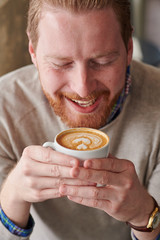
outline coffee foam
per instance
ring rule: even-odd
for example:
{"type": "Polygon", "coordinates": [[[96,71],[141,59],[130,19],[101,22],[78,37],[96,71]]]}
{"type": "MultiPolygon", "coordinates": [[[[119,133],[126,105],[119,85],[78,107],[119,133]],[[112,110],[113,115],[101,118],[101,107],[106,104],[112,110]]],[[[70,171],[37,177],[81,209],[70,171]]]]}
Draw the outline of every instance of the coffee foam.
{"type": "Polygon", "coordinates": [[[97,149],[102,147],[106,144],[108,143],[107,138],[100,134],[95,131],[96,132],[88,131],[69,131],[71,132],[67,132],[59,136],[57,140],[59,144],[67,148],[75,150],[84,151],[97,149]]]}

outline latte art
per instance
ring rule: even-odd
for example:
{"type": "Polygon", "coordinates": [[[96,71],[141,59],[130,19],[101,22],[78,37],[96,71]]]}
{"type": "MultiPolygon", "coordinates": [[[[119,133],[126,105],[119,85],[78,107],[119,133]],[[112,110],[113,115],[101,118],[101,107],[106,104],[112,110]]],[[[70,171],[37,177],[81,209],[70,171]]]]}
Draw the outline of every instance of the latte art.
{"type": "Polygon", "coordinates": [[[83,131],[72,131],[66,132],[61,135],[59,135],[57,140],[59,144],[63,146],[64,147],[74,150],[84,151],[93,150],[103,147],[108,142],[106,137],[101,134],[97,133],[95,129],[95,131],[85,131],[83,128],[83,131]]]}

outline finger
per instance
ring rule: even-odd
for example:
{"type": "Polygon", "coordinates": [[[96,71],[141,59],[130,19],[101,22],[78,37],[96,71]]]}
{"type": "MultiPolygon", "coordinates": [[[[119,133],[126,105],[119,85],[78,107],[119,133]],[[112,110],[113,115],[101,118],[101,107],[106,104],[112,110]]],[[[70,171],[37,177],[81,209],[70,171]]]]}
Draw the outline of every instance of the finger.
{"type": "Polygon", "coordinates": [[[79,160],[71,156],[63,154],[59,152],[52,150],[54,149],[49,148],[45,148],[41,146],[29,146],[24,149],[23,154],[22,156],[26,158],[30,158],[37,161],[49,164],[55,164],[67,166],[78,166],[79,164],[79,160]]]}
{"type": "Polygon", "coordinates": [[[117,173],[123,172],[127,170],[132,167],[134,167],[132,162],[131,162],[127,160],[122,159],[118,159],[114,157],[111,155],[110,154],[108,158],[100,159],[90,159],[85,161],[84,163],[84,167],[86,168],[90,168],[100,170],[105,170],[117,173]]]}
{"type": "Polygon", "coordinates": [[[28,199],[28,201],[33,203],[36,202],[40,202],[50,199],[62,197],[62,196],[59,191],[58,188],[56,189],[49,189],[35,190],[30,193],[29,191],[28,196],[26,196],[26,199],[28,199]]]}
{"type": "Polygon", "coordinates": [[[40,190],[45,189],[49,189],[58,188],[62,185],[66,184],[67,185],[85,186],[95,186],[95,184],[93,183],[87,182],[82,180],[74,179],[57,178],[47,177],[31,177],[27,182],[27,188],[38,189],[40,190]]]}
{"type": "Polygon", "coordinates": [[[68,199],[79,204],[90,207],[99,209],[107,211],[106,210],[107,208],[110,209],[111,204],[110,202],[106,200],[102,200],[88,199],[80,197],[78,197],[68,196],[68,199]]]}
{"type": "Polygon", "coordinates": [[[118,200],[116,192],[114,189],[108,189],[105,187],[98,188],[94,186],[74,186],[62,185],[59,190],[62,195],[65,195],[74,197],[78,197],[88,199],[97,200],[101,200],[114,201],[118,200]]]}
{"type": "Polygon", "coordinates": [[[60,184],[60,186],[65,184],[66,185],[81,186],[96,186],[96,184],[91,182],[77,179],[72,179],[74,178],[70,179],[61,179],[60,184]]]}
{"type": "Polygon", "coordinates": [[[72,168],[68,167],[59,165],[47,164],[34,161],[25,161],[25,163],[23,163],[23,167],[22,169],[23,173],[25,176],[50,177],[67,178],[71,178],[70,173],[70,169],[72,168]]]}
{"type": "Polygon", "coordinates": [[[126,176],[118,173],[115,173],[104,170],[100,171],[101,170],[88,169],[76,167],[77,168],[71,168],[70,173],[71,177],[81,179],[88,181],[97,183],[97,184],[110,186],[119,187],[124,186],[126,178],[126,176]]]}

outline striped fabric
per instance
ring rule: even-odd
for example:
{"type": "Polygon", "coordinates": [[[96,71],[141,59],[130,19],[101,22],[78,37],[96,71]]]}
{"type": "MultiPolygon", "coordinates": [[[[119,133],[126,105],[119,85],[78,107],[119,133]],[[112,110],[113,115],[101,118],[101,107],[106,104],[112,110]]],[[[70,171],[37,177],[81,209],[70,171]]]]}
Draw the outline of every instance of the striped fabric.
{"type": "Polygon", "coordinates": [[[131,82],[130,67],[131,66],[128,66],[126,74],[126,81],[125,86],[122,91],[122,92],[119,97],[117,101],[113,107],[112,111],[107,122],[108,123],[109,123],[117,117],[121,111],[123,106],[123,104],[126,98],[130,92],[131,82]]]}
{"type": "Polygon", "coordinates": [[[5,227],[13,234],[21,237],[27,237],[32,233],[34,225],[34,221],[31,215],[30,215],[28,223],[26,229],[23,229],[15,225],[5,214],[1,207],[0,208],[0,220],[5,227]]]}
{"type": "MultiPolygon", "coordinates": [[[[160,240],[160,234],[159,234],[155,240],[160,240]]],[[[134,234],[133,235],[134,240],[138,240],[134,234]]]]}

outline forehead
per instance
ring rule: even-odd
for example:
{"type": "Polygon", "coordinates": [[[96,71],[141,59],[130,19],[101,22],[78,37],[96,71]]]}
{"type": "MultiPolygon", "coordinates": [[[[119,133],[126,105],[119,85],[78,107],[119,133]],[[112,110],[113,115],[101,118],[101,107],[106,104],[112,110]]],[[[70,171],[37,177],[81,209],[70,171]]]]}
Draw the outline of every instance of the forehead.
{"type": "MultiPolygon", "coordinates": [[[[57,23],[59,23],[59,27],[62,20],[66,21],[66,23],[73,20],[73,21],[77,22],[82,21],[86,22],[86,20],[90,19],[91,26],[93,26],[93,23],[96,23],[100,21],[101,21],[101,23],[106,21],[107,24],[108,20],[110,20],[114,25],[116,21],[120,28],[120,25],[114,11],[111,7],[107,7],[103,9],[95,9],[78,12],[73,12],[69,10],[63,8],[57,7],[53,7],[48,5],[44,5],[42,8],[40,21],[39,22],[40,25],[43,20],[47,20],[48,17],[48,21],[55,20],[57,21],[52,21],[52,24],[57,23]]],[[[102,24],[98,26],[101,27],[102,24]]]]}
{"type": "Polygon", "coordinates": [[[113,10],[111,8],[107,8],[102,10],[94,10],[86,12],[78,13],[72,13],[66,10],[57,8],[45,8],[39,23],[39,42],[43,43],[43,48],[51,46],[57,48],[57,52],[63,45],[63,49],[66,47],[74,49],[77,45],[83,49],[87,48],[88,50],[92,47],[92,52],[97,46],[101,47],[104,45],[110,45],[117,44],[121,35],[120,25],[113,10]]]}

